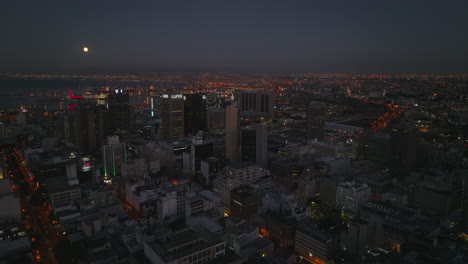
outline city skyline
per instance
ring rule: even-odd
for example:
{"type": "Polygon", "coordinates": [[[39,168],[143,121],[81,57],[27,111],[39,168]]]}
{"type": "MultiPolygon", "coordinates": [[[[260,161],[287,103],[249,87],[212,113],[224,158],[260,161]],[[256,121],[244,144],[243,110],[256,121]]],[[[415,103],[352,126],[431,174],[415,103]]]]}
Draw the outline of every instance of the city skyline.
{"type": "Polygon", "coordinates": [[[468,0],[355,1],[335,0],[181,1],[141,0],[49,1],[11,1],[0,4],[0,128],[0,264],[96,264],[100,263],[173,264],[468,264],[468,34],[468,0]]]}

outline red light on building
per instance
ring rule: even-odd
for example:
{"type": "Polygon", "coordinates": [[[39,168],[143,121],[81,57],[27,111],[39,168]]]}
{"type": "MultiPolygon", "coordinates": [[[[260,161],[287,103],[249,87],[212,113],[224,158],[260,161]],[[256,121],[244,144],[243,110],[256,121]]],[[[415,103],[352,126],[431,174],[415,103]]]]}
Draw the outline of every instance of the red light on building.
{"type": "Polygon", "coordinates": [[[74,96],[72,92],[72,89],[70,88],[68,88],[69,96],[70,99],[76,99],[83,98],[83,96],[74,96]]]}

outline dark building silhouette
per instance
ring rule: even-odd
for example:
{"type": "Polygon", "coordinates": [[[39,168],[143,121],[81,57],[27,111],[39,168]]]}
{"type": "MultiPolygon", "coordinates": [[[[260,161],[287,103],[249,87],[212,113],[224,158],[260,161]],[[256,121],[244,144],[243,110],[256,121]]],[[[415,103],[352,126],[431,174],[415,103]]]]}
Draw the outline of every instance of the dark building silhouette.
{"type": "Polygon", "coordinates": [[[390,156],[391,170],[394,176],[400,179],[407,177],[416,167],[417,154],[416,150],[417,138],[416,130],[417,129],[403,126],[392,126],[392,132],[390,142],[390,150],[391,154],[390,156]]]}
{"type": "Polygon", "coordinates": [[[206,94],[188,94],[184,96],[184,131],[185,135],[196,135],[200,131],[207,131],[207,120],[206,107],[207,109],[206,100],[206,94]]]}
{"type": "Polygon", "coordinates": [[[267,212],[264,217],[265,221],[265,226],[263,230],[263,235],[267,238],[273,241],[277,247],[282,248],[289,248],[294,247],[297,222],[295,218],[291,217],[287,217],[276,213],[267,212]]]}
{"type": "Polygon", "coordinates": [[[111,123],[111,128],[114,133],[123,133],[129,130],[130,115],[129,94],[125,93],[123,89],[116,89],[108,95],[108,106],[110,115],[111,123]]]}
{"type": "Polygon", "coordinates": [[[267,131],[266,126],[261,124],[253,123],[252,125],[245,127],[241,129],[241,159],[243,162],[246,161],[257,163],[261,166],[266,166],[267,160],[267,131]]]}
{"type": "Polygon", "coordinates": [[[177,139],[184,135],[184,100],[182,94],[162,94],[161,97],[161,106],[162,132],[162,139],[165,140],[177,139]]]}
{"type": "Polygon", "coordinates": [[[305,143],[307,144],[315,140],[323,140],[325,136],[325,128],[326,116],[327,106],[325,103],[317,101],[311,101],[307,107],[306,114],[306,134],[305,143]]]}
{"type": "Polygon", "coordinates": [[[205,143],[207,144],[193,145],[192,144],[192,149],[194,161],[194,171],[197,173],[201,172],[200,171],[201,161],[208,158],[213,156],[213,144],[211,143],[205,143]]]}
{"type": "Polygon", "coordinates": [[[231,191],[231,197],[230,204],[231,216],[239,216],[245,219],[249,219],[252,216],[258,214],[258,197],[254,190],[247,186],[243,186],[231,191]]]}
{"type": "Polygon", "coordinates": [[[256,162],[256,141],[257,137],[255,128],[249,126],[241,129],[241,160],[244,161],[256,162]]]}
{"type": "Polygon", "coordinates": [[[255,91],[245,90],[235,90],[235,99],[239,101],[240,110],[241,114],[257,116],[266,116],[271,117],[274,113],[274,94],[269,91],[253,90],[255,91]]]}
{"type": "Polygon", "coordinates": [[[225,125],[226,141],[226,158],[232,163],[236,163],[240,161],[240,119],[239,106],[238,102],[234,101],[226,106],[226,121],[225,125]]]}
{"type": "Polygon", "coordinates": [[[71,141],[75,144],[79,152],[83,154],[91,154],[96,152],[102,146],[106,130],[108,117],[107,112],[102,106],[98,106],[89,102],[84,102],[69,111],[68,118],[64,120],[68,121],[68,127],[71,141]]]}
{"type": "Polygon", "coordinates": [[[210,186],[212,182],[218,175],[226,165],[226,161],[224,157],[210,157],[206,159],[205,159],[200,162],[200,167],[202,174],[205,179],[205,183],[210,186]]]}

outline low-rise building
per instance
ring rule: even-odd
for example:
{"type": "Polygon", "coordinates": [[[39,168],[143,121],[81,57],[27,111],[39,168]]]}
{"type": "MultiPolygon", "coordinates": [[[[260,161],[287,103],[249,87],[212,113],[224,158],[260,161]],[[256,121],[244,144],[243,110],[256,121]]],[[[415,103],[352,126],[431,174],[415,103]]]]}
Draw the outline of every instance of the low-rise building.
{"type": "Polygon", "coordinates": [[[225,254],[225,242],[208,232],[199,232],[189,228],[188,230],[177,233],[162,239],[156,239],[152,242],[144,242],[144,254],[152,264],[166,264],[189,263],[207,263],[207,262],[225,254]]]}

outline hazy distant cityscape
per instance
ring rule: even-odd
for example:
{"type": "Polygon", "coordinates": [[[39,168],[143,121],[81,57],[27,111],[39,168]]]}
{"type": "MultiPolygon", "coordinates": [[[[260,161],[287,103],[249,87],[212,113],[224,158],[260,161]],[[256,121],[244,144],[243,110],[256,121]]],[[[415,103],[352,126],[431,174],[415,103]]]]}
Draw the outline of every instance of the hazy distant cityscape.
{"type": "Polygon", "coordinates": [[[1,205],[2,263],[361,263],[465,263],[468,223],[467,167],[468,147],[468,80],[466,75],[395,75],[160,73],[156,74],[114,75],[6,75],[0,78],[1,106],[0,134],[2,150],[0,173],[2,181],[1,205]]]}

